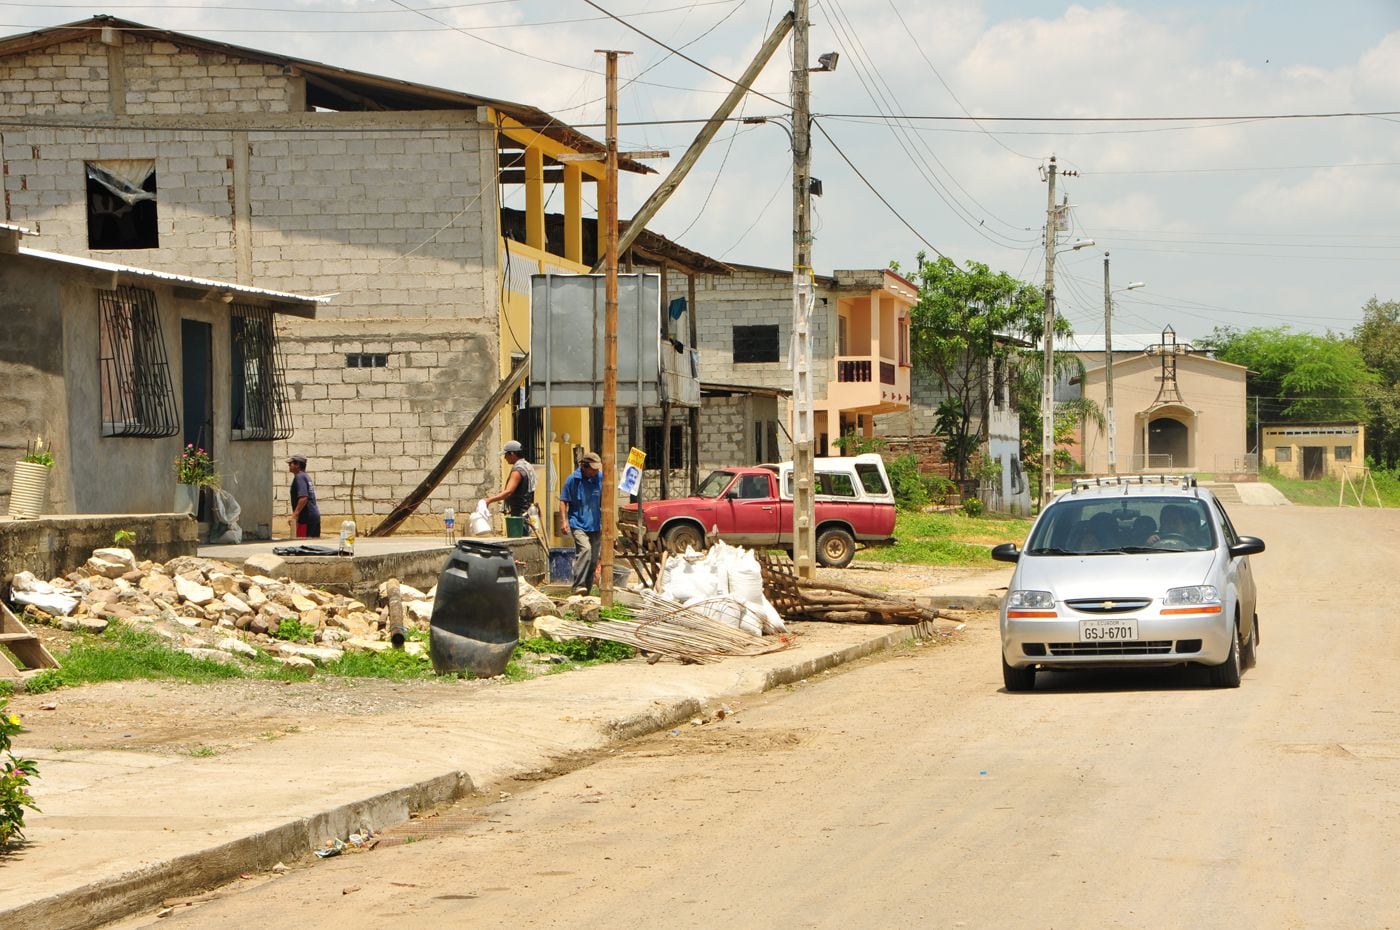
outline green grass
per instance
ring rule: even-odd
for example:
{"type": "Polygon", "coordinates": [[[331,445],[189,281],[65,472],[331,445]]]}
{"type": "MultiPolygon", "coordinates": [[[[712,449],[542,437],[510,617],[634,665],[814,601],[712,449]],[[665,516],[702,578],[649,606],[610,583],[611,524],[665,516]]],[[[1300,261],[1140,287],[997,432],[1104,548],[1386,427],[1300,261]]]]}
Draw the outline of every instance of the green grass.
{"type": "MultiPolygon", "coordinates": [[[[1277,489],[1292,503],[1303,505],[1337,507],[1340,495],[1344,506],[1357,506],[1357,494],[1362,490],[1355,477],[1350,481],[1344,495],[1341,494],[1341,481],[1330,476],[1315,480],[1306,480],[1281,476],[1273,469],[1266,469],[1260,476],[1260,480],[1271,484],[1277,489]]],[[[1378,494],[1383,507],[1400,507],[1400,474],[1381,470],[1371,472],[1375,487],[1375,491],[1367,484],[1364,495],[1364,506],[1375,508],[1378,494]]]]}
{"type": "Polygon", "coordinates": [[[978,567],[991,567],[995,564],[989,555],[991,546],[1004,542],[1021,542],[1027,534],[1031,523],[1029,519],[989,515],[969,517],[961,513],[922,513],[901,511],[896,520],[895,535],[899,542],[892,546],[869,548],[860,553],[861,560],[896,563],[978,567]]]}

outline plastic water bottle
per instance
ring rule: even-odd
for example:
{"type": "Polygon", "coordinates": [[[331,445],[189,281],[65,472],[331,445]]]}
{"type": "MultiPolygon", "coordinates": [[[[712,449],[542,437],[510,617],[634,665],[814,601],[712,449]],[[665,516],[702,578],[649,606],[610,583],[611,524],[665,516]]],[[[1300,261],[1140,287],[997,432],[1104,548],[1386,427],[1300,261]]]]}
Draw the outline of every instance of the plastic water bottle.
{"type": "Polygon", "coordinates": [[[339,549],[341,552],[353,555],[353,551],[356,539],[356,526],[354,521],[348,519],[343,521],[340,528],[339,541],[339,549]]]}
{"type": "Polygon", "coordinates": [[[449,543],[455,541],[455,509],[449,506],[445,508],[443,514],[445,533],[446,538],[449,543]]]}

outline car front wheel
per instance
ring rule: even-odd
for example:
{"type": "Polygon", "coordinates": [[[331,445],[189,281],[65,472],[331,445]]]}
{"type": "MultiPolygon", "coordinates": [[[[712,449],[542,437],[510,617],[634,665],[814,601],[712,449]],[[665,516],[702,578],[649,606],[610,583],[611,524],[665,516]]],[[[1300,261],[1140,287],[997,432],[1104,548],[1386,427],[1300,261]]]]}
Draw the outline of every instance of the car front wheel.
{"type": "Polygon", "coordinates": [[[1003,679],[1005,690],[1009,692],[1016,692],[1033,690],[1036,671],[1034,665],[1019,668],[1008,665],[1003,655],[1002,660],[1003,679]]]}
{"type": "Polygon", "coordinates": [[[1238,621],[1234,625],[1234,633],[1228,657],[1225,662],[1219,665],[1210,667],[1210,678],[1212,686],[1222,688],[1236,688],[1240,686],[1242,669],[1241,656],[1241,633],[1238,621]]]}
{"type": "Polygon", "coordinates": [[[842,568],[848,565],[853,559],[855,552],[855,540],[849,532],[843,529],[833,527],[822,531],[816,541],[818,562],[824,567],[842,568]]]}

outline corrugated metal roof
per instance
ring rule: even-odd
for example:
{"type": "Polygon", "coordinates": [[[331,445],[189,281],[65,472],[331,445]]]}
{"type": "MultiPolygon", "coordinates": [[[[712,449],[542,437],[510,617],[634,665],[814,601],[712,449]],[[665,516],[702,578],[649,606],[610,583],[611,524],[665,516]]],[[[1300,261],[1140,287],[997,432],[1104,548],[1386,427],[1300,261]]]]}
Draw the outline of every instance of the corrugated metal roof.
{"type": "Polygon", "coordinates": [[[297,310],[281,310],[303,316],[314,316],[315,306],[330,303],[330,296],[306,296],[260,288],[234,283],[177,274],[87,258],[43,251],[21,246],[17,254],[28,257],[140,279],[157,280],[180,286],[201,288],[233,296],[241,295],[298,308],[297,310]]]}

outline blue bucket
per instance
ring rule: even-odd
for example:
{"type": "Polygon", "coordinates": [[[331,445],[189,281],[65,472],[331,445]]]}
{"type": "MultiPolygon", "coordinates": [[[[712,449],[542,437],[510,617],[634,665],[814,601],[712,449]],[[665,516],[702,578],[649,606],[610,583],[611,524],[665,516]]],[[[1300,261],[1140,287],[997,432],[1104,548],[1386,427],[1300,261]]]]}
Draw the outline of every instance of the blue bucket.
{"type": "Polygon", "coordinates": [[[570,583],[572,579],[575,551],[573,547],[549,549],[549,578],[552,583],[570,583]]]}

